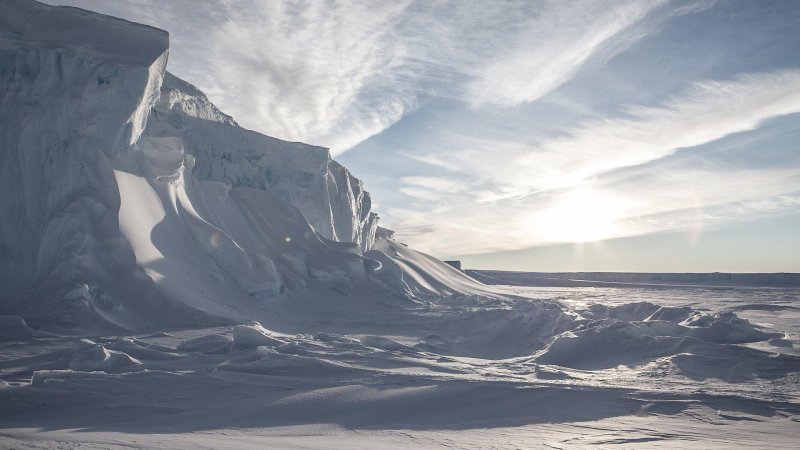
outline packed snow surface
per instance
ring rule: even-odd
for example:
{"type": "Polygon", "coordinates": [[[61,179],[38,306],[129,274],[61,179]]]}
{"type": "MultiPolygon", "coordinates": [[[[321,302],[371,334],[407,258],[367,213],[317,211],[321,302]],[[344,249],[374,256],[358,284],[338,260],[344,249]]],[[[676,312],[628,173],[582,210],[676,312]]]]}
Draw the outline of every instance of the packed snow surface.
{"type": "Polygon", "coordinates": [[[377,305],[354,306],[332,298],[332,306],[349,311],[337,317],[295,304],[274,303],[274,322],[162,332],[146,335],[75,337],[45,336],[5,339],[0,346],[0,400],[1,446],[170,447],[254,448],[453,447],[464,448],[611,445],[713,448],[755,445],[773,448],[793,448],[800,430],[800,289],[670,287],[642,288],[505,286],[506,300],[477,295],[384,309],[377,305]]]}

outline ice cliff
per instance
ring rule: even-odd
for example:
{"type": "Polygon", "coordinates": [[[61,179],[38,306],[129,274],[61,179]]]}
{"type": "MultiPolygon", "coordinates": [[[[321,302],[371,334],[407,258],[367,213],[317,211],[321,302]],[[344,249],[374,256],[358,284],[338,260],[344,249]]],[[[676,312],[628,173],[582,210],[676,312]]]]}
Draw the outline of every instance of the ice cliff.
{"type": "Polygon", "coordinates": [[[26,0],[0,1],[0,217],[0,314],[19,314],[34,325],[75,330],[98,325],[131,329],[192,325],[217,320],[243,320],[269,314],[269,302],[340,298],[417,300],[432,296],[490,291],[482,285],[438,261],[393,241],[387,230],[376,246],[377,220],[361,182],[331,158],[325,148],[283,141],[240,128],[232,118],[218,110],[197,88],[165,72],[168,54],[168,35],[165,31],[74,8],[53,7],[26,0]]]}
{"type": "Polygon", "coordinates": [[[3,309],[26,314],[34,321],[43,314],[76,328],[84,321],[95,323],[100,315],[126,304],[126,321],[160,320],[154,311],[173,309],[189,318],[194,316],[179,304],[166,299],[138,276],[134,252],[120,233],[117,214],[121,202],[112,171],[113,159],[141,137],[151,104],[157,99],[168,54],[168,34],[161,30],[73,8],[53,8],[33,2],[10,0],[0,3],[0,149],[0,293],[3,309]],[[137,290],[141,298],[132,299],[131,292],[137,290]]]}

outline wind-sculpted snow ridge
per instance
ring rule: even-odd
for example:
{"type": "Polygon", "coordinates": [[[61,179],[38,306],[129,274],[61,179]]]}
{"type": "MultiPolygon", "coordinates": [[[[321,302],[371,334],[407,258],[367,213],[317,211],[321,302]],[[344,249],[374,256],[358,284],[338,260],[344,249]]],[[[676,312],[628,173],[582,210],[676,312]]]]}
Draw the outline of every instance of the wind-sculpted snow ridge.
{"type": "Polygon", "coordinates": [[[219,181],[237,187],[249,187],[270,192],[286,203],[299,209],[310,224],[325,237],[335,241],[357,243],[363,251],[368,250],[374,241],[378,218],[371,210],[371,200],[361,181],[351,175],[348,170],[332,159],[327,149],[296,142],[287,142],[239,127],[231,117],[218,110],[199,89],[167,72],[162,86],[160,99],[155,105],[147,126],[146,135],[156,137],[172,136],[182,138],[184,145],[195,158],[194,175],[203,181],[219,181]]]}

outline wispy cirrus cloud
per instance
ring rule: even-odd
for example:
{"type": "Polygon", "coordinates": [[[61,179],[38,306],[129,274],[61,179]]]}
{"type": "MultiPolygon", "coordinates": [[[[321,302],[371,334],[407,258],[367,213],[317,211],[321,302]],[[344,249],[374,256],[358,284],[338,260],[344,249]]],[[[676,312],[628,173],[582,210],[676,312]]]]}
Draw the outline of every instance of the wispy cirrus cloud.
{"type": "Polygon", "coordinates": [[[447,168],[451,172],[466,174],[482,183],[489,182],[493,190],[482,193],[482,200],[496,200],[527,195],[533,192],[576,186],[597,175],[617,169],[642,164],[668,156],[683,148],[693,147],[719,139],[730,134],[751,130],[768,119],[800,111],[800,70],[790,69],[763,73],[744,74],[729,80],[707,80],[693,83],[678,94],[655,106],[627,106],[622,116],[589,121],[563,131],[562,135],[532,145],[524,142],[467,137],[454,137],[446,164],[438,164],[439,156],[426,154],[413,156],[418,160],[447,168]]]}
{"type": "Polygon", "coordinates": [[[410,176],[408,177],[402,177],[401,182],[414,186],[427,189],[438,192],[449,193],[458,193],[464,191],[469,187],[462,181],[454,178],[440,177],[432,177],[410,176]]]}
{"type": "Polygon", "coordinates": [[[660,1],[610,3],[599,2],[582,3],[579,8],[565,7],[565,2],[545,3],[542,14],[531,19],[510,46],[477,70],[476,76],[467,86],[466,99],[475,106],[489,105],[512,106],[534,101],[547,94],[567,81],[592,57],[601,52],[606,58],[626,47],[631,39],[635,40],[642,35],[631,34],[625,39],[618,39],[628,30],[643,19],[652,10],[666,2],[660,1]]]}
{"type": "Polygon", "coordinates": [[[283,139],[302,141],[329,147],[337,155],[394,124],[409,112],[430,100],[445,97],[477,106],[509,106],[533,101],[571,79],[581,67],[595,55],[609,55],[642,37],[653,23],[642,23],[649,13],[662,7],[667,0],[581,2],[577,1],[501,2],[467,1],[457,2],[406,0],[395,2],[376,2],[216,0],[198,9],[194,3],[181,0],[169,4],[148,0],[125,3],[90,0],[62,0],[67,3],[150,23],[171,31],[173,44],[170,70],[196,84],[243,126],[283,139]],[[192,17],[191,27],[184,21],[186,13],[192,17]]]}
{"type": "Polygon", "coordinates": [[[595,120],[569,131],[566,136],[547,141],[536,151],[518,158],[518,162],[526,165],[549,166],[548,173],[542,172],[538,187],[566,185],[613,169],[641,164],[667,156],[682,148],[692,147],[719,139],[730,134],[756,129],[764,120],[800,111],[800,70],[791,69],[773,72],[744,74],[730,80],[708,80],[693,83],[681,93],[656,106],[649,107],[637,106],[626,107],[624,118],[595,120]]]}
{"type": "MultiPolygon", "coordinates": [[[[619,117],[589,121],[564,131],[561,135],[530,146],[519,142],[455,139],[446,168],[448,174],[461,180],[471,180],[468,188],[452,193],[441,191],[427,197],[418,196],[411,210],[390,211],[390,217],[404,234],[413,233],[413,243],[440,255],[458,247],[461,254],[514,249],[550,243],[628,236],[697,225],[700,216],[706,224],[740,219],[758,212],[770,214],[795,204],[784,200],[800,192],[800,165],[796,164],[749,168],[731,166],[722,159],[710,165],[704,159],[669,161],[665,159],[682,149],[688,156],[704,145],[738,134],[744,134],[739,145],[749,148],[759,145],[759,138],[749,138],[746,133],[759,128],[767,120],[800,112],[800,70],[791,69],[743,75],[731,79],[694,82],[674,96],[654,106],[627,106],[619,117]],[[451,205],[444,214],[416,214],[438,204],[451,205]],[[419,229],[438,229],[425,235],[414,234],[419,229]],[[699,211],[714,211],[713,217],[704,217],[699,211]],[[482,201],[486,206],[475,208],[482,201]]],[[[416,159],[439,166],[436,156],[424,155],[416,159]]],[[[726,151],[738,150],[735,144],[726,151]]]]}
{"type": "Polygon", "coordinates": [[[217,63],[210,68],[217,84],[212,91],[244,126],[286,139],[304,141],[327,146],[339,151],[349,148],[365,138],[382,130],[399,119],[415,102],[414,92],[395,78],[400,70],[405,49],[392,36],[409,5],[409,1],[378,3],[300,2],[255,2],[229,1],[224,4],[225,20],[212,30],[209,59],[217,63]]]}
{"type": "Polygon", "coordinates": [[[379,4],[367,2],[255,2],[242,9],[241,2],[227,2],[226,22],[213,33],[213,59],[222,63],[212,69],[219,84],[214,90],[243,125],[291,140],[300,140],[330,147],[337,155],[391,125],[432,96],[462,100],[475,105],[492,104],[504,106],[535,99],[570,79],[585,61],[664,2],[544,2],[531,4],[460,2],[457,7],[447,2],[394,2],[379,4]]]}

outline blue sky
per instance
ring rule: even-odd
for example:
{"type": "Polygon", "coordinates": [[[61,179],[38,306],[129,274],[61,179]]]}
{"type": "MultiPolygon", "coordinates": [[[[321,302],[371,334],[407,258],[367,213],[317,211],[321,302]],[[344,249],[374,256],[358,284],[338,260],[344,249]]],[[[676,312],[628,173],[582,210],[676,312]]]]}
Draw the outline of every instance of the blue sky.
{"type": "Polygon", "coordinates": [[[459,1],[351,2],[80,0],[58,1],[158,26],[171,32],[170,70],[197,85],[243,126],[274,136],[326,146],[367,185],[385,226],[396,230],[401,241],[437,256],[463,259],[467,266],[527,270],[800,271],[800,187],[800,2],[788,1],[459,1]]]}

